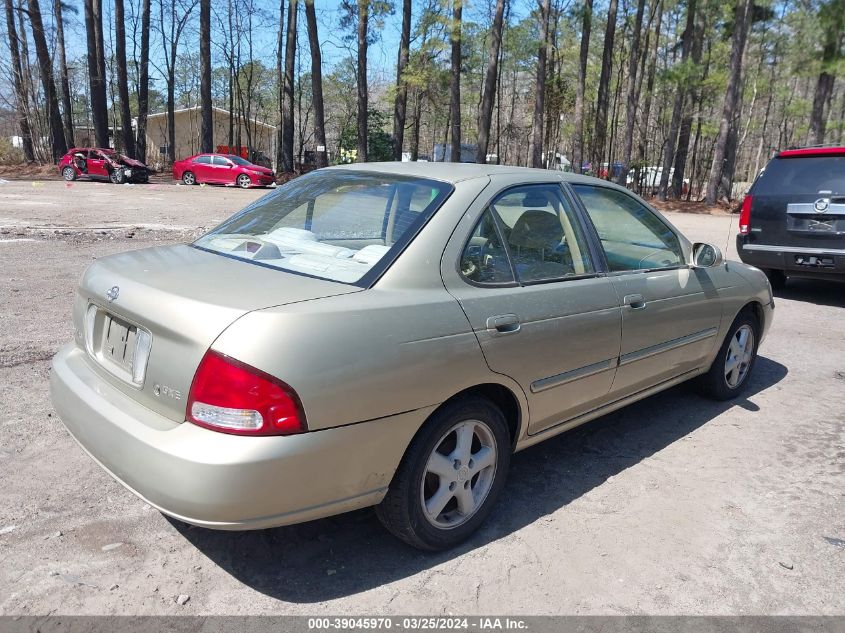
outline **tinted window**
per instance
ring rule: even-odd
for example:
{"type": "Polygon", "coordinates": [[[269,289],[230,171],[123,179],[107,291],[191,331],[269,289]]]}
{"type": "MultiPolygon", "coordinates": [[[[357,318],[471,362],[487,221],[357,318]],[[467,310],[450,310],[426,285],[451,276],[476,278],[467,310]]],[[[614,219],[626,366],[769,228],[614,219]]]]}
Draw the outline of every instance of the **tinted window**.
{"type": "Polygon", "coordinates": [[[498,231],[491,211],[487,209],[482,216],[472,233],[463,251],[460,267],[463,276],[476,283],[505,283],[514,281],[507,254],[498,231]]]}
{"type": "Polygon", "coordinates": [[[754,186],[754,193],[762,195],[799,194],[817,194],[824,191],[834,194],[845,194],[845,156],[821,156],[813,157],[775,158],[768,165],[754,186]]]}
{"type": "Polygon", "coordinates": [[[239,156],[233,155],[227,155],[228,159],[234,162],[239,165],[244,166],[248,166],[253,164],[239,156]]]}
{"type": "Polygon", "coordinates": [[[195,242],[194,245],[230,256],[260,262],[267,266],[348,283],[368,283],[364,278],[372,269],[375,276],[407,244],[452,191],[451,185],[431,180],[372,173],[334,170],[315,172],[295,179],[260,199],[195,242]]]}
{"type": "Polygon", "coordinates": [[[226,158],[219,156],[214,156],[213,158],[213,162],[215,165],[226,166],[230,165],[230,163],[226,158]]]}
{"type": "Polygon", "coordinates": [[[207,164],[211,164],[211,157],[209,156],[200,156],[196,158],[195,158],[193,162],[196,163],[207,164]]]}
{"type": "Polygon", "coordinates": [[[526,282],[593,273],[593,268],[589,258],[586,241],[569,205],[565,200],[558,184],[521,186],[507,190],[494,200],[490,207],[499,215],[506,244],[511,256],[519,281],[526,282]]]}
{"type": "Polygon", "coordinates": [[[619,271],[675,267],[684,264],[683,252],[677,235],[648,208],[631,196],[619,190],[591,185],[575,184],[573,188],[581,199],[600,238],[611,271],[619,271]]]}

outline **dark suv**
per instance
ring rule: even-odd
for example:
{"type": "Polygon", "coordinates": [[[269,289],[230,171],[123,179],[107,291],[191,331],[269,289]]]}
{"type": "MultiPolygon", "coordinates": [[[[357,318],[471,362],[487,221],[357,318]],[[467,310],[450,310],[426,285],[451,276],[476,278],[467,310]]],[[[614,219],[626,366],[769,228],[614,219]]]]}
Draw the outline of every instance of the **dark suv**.
{"type": "Polygon", "coordinates": [[[740,216],[737,249],[741,260],[764,270],[775,288],[782,287],[788,276],[825,278],[845,281],[845,147],[811,147],[783,151],[773,158],[756,180],[744,200],[740,216]]]}

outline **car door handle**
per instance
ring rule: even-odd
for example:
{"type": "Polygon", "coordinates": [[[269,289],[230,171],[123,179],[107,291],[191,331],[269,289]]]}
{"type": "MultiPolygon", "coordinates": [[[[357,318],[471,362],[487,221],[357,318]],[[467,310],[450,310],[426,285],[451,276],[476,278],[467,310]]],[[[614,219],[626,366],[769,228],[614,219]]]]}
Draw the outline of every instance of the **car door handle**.
{"type": "Polygon", "coordinates": [[[519,317],[514,314],[501,315],[489,317],[486,321],[487,330],[496,335],[511,334],[519,332],[521,328],[521,323],[519,317]]]}
{"type": "Polygon", "coordinates": [[[641,294],[631,294],[629,295],[625,295],[623,299],[623,304],[633,310],[638,310],[646,308],[647,303],[644,298],[641,294]]]}

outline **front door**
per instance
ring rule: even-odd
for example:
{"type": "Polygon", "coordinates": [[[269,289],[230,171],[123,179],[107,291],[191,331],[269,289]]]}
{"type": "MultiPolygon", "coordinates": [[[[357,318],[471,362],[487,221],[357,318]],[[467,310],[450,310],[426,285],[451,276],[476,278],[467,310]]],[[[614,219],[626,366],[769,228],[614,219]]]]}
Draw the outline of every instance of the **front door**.
{"type": "Polygon", "coordinates": [[[109,174],[107,169],[105,157],[99,152],[95,150],[90,150],[89,153],[87,163],[88,175],[93,177],[108,178],[109,174]]]}
{"type": "Polygon", "coordinates": [[[715,338],[721,319],[720,302],[711,300],[718,294],[706,270],[689,267],[681,238],[659,216],[633,196],[619,189],[593,184],[572,184],[573,189],[584,206],[604,251],[609,275],[622,303],[622,341],[618,368],[613,385],[614,400],[700,368],[716,342],[715,338]]]}
{"type": "Polygon", "coordinates": [[[490,369],[518,381],[528,400],[530,413],[529,433],[536,433],[600,406],[611,388],[620,347],[621,310],[612,281],[599,273],[581,220],[558,182],[516,185],[498,193],[482,211],[471,218],[475,226],[461,222],[443,259],[442,272],[448,290],[459,301],[475,333],[490,369]]]}

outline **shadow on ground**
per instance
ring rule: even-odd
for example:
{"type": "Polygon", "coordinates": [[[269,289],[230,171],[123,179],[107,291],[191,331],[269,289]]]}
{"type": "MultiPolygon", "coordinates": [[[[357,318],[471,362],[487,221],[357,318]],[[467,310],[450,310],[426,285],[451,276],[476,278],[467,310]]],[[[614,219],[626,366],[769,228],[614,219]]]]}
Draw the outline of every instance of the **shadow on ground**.
{"type": "MultiPolygon", "coordinates": [[[[787,367],[760,356],[743,399],[730,402],[715,402],[699,396],[688,386],[682,385],[658,394],[514,455],[508,481],[496,508],[481,530],[456,550],[434,554],[419,553],[387,534],[370,509],[294,526],[251,532],[217,532],[171,520],[175,528],[210,559],[241,582],[266,595],[289,602],[312,603],[354,594],[415,574],[512,533],[561,508],[630,467],[660,451],[736,405],[755,412],[759,409],[751,400],[754,395],[781,381],[787,374],[787,367]]],[[[280,482],[280,485],[295,485],[299,482],[280,482]]]]}
{"type": "Polygon", "coordinates": [[[845,283],[832,281],[789,277],[786,286],[782,289],[775,291],[775,299],[779,298],[812,303],[819,305],[837,307],[845,307],[845,283]]]}

